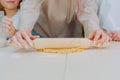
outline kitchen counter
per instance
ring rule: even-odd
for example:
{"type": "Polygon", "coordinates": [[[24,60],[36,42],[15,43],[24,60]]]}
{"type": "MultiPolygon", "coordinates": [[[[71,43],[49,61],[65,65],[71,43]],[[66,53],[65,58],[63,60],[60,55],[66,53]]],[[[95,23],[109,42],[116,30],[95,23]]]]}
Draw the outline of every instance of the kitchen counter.
{"type": "Polygon", "coordinates": [[[71,54],[50,54],[46,53],[38,52],[34,50],[23,50],[18,49],[8,46],[9,47],[0,48],[0,80],[120,80],[120,42],[113,42],[109,47],[102,49],[92,49],[86,50],[82,52],[79,52],[71,54]]]}

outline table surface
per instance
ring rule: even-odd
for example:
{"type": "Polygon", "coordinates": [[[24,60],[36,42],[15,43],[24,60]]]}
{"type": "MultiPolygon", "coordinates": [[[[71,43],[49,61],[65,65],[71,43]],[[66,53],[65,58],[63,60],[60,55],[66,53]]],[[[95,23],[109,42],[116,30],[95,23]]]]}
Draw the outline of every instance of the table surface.
{"type": "Polygon", "coordinates": [[[82,52],[78,52],[73,54],[50,54],[46,53],[38,52],[34,50],[22,50],[14,48],[9,46],[4,48],[0,48],[0,80],[120,80],[120,42],[113,42],[109,47],[102,49],[92,49],[86,50],[82,52]]]}

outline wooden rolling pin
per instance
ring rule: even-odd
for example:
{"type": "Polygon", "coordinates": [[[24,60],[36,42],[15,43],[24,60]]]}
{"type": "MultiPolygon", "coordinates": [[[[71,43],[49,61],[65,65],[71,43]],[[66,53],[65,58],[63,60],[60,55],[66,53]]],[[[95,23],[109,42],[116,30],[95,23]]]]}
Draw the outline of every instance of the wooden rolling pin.
{"type": "MultiPolygon", "coordinates": [[[[38,38],[34,40],[33,41],[33,48],[38,49],[46,49],[44,48],[48,49],[52,49],[52,48],[56,49],[60,48],[58,49],[62,48],[60,49],[65,48],[77,48],[75,47],[84,48],[98,47],[107,47],[110,43],[100,46],[98,46],[98,44],[97,43],[93,43],[93,41],[92,41],[87,38],[38,38]]],[[[18,46],[13,43],[10,44],[13,46],[19,48],[18,46]]]]}
{"type": "Polygon", "coordinates": [[[40,38],[33,40],[34,48],[37,49],[52,48],[76,48],[74,47],[87,48],[93,47],[96,46],[92,44],[94,43],[90,40],[86,38],[40,38]]]}

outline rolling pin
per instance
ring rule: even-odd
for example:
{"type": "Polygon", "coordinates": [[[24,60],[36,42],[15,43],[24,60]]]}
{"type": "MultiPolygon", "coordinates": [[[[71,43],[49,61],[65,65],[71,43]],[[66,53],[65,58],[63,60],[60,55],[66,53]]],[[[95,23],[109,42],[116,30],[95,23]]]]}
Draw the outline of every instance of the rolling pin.
{"type": "MultiPolygon", "coordinates": [[[[97,47],[97,44],[93,44],[93,41],[92,41],[87,38],[40,38],[33,40],[33,44],[35,49],[38,49],[51,48],[49,49],[54,48],[73,48],[77,47],[82,48],[86,48],[97,47]]],[[[104,47],[106,46],[108,45],[104,45],[104,47]]]]}
{"type": "MultiPolygon", "coordinates": [[[[106,47],[111,43],[105,44],[107,45],[98,46],[98,44],[97,43],[93,43],[93,41],[92,41],[87,38],[38,38],[34,40],[33,41],[33,48],[36,49],[55,49],[70,48],[76,48],[77,47],[87,49],[85,48],[99,47],[106,47]]],[[[17,48],[20,48],[18,46],[13,43],[11,45],[17,48]]]]}

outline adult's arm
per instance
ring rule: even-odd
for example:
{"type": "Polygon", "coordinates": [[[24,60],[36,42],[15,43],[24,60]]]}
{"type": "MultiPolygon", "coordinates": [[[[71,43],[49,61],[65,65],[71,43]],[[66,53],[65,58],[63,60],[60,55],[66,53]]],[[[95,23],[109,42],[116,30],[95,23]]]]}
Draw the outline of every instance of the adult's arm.
{"type": "Polygon", "coordinates": [[[79,0],[79,3],[82,4],[77,7],[79,7],[78,10],[77,15],[78,19],[80,22],[84,27],[85,33],[85,37],[88,37],[92,31],[93,31],[99,28],[100,27],[99,24],[99,20],[97,14],[97,7],[94,1],[95,0],[79,0]]]}
{"type": "Polygon", "coordinates": [[[27,29],[32,30],[39,16],[40,11],[40,7],[43,0],[23,0],[20,6],[20,11],[21,13],[19,27],[20,25],[20,29],[27,29]]]}
{"type": "Polygon", "coordinates": [[[30,46],[33,47],[33,45],[32,40],[36,38],[38,38],[38,36],[32,36],[31,31],[33,29],[34,25],[36,22],[39,16],[41,5],[41,3],[45,0],[25,0],[21,3],[20,8],[21,6],[20,11],[21,9],[20,13],[21,11],[20,22],[20,26],[19,24],[20,29],[18,31],[9,41],[9,43],[12,43],[16,45],[21,48],[29,48],[30,46]]]}
{"type": "Polygon", "coordinates": [[[100,27],[98,15],[97,17],[97,10],[98,12],[97,6],[94,0],[79,0],[81,1],[77,0],[80,2],[77,2],[82,4],[80,5],[78,5],[78,11],[77,15],[79,22],[83,25],[85,33],[85,37],[87,37],[92,40],[98,43],[99,47],[101,45],[103,45],[111,41],[110,37],[107,35],[106,34],[100,27]]]}

